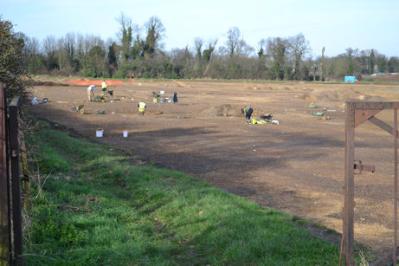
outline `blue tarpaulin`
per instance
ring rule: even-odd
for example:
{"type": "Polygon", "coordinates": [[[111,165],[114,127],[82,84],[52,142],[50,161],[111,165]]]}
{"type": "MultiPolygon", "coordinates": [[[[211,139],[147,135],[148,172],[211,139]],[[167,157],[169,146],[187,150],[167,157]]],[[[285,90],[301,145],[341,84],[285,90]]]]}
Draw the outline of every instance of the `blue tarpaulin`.
{"type": "Polygon", "coordinates": [[[356,76],[345,76],[344,78],[344,82],[347,83],[355,83],[357,80],[356,76]]]}

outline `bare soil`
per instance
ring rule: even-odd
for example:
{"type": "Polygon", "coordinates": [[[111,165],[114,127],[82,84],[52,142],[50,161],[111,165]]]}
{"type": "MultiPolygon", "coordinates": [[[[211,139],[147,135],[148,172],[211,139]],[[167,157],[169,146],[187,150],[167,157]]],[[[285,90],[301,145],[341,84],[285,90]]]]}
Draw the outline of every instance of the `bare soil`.
{"type": "MultiPolygon", "coordinates": [[[[294,83],[273,83],[201,81],[139,81],[122,82],[110,87],[115,93],[113,101],[105,103],[87,103],[85,86],[37,86],[32,89],[32,94],[40,98],[49,98],[49,103],[30,107],[31,112],[41,117],[63,125],[89,138],[95,139],[95,130],[102,127],[105,131],[105,137],[96,141],[110,144],[134,154],[143,160],[186,172],[226,190],[248,198],[266,206],[276,208],[321,224],[342,233],[342,224],[344,156],[344,101],[350,98],[366,100],[399,100],[399,87],[395,85],[361,85],[294,83]],[[281,125],[249,125],[241,116],[239,109],[249,103],[255,108],[255,116],[271,112],[281,125]],[[164,90],[168,96],[177,91],[179,98],[178,104],[152,104],[152,91],[164,90]],[[143,117],[136,112],[137,101],[145,101],[149,108],[143,117]],[[330,110],[328,120],[313,116],[312,112],[323,108],[330,110]],[[85,115],[71,111],[72,107],[85,103],[85,115]],[[129,138],[122,138],[122,130],[129,130],[129,138]],[[317,105],[318,109],[309,108],[310,103],[317,105]],[[105,110],[105,115],[96,113],[105,110]]],[[[368,164],[376,164],[376,174],[365,173],[356,177],[355,239],[373,248],[377,253],[388,251],[392,242],[393,214],[392,186],[393,182],[393,140],[388,134],[367,123],[356,129],[356,158],[368,164]]],[[[377,116],[391,124],[392,112],[384,111],[377,116]]]]}
{"type": "MultiPolygon", "coordinates": [[[[92,80],[94,79],[90,79],[82,78],[80,79],[73,79],[65,80],[64,82],[69,85],[76,86],[87,86],[92,85],[101,86],[102,82],[102,80],[98,79],[92,80]]],[[[108,86],[119,86],[123,85],[123,81],[119,80],[105,80],[108,86]]]]}

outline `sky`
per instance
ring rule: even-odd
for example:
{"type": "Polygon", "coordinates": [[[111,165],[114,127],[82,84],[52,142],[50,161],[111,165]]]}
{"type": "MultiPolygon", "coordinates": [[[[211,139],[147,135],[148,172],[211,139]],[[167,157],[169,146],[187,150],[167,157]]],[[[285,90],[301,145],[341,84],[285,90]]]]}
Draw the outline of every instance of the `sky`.
{"type": "Polygon", "coordinates": [[[49,35],[60,37],[69,32],[101,36],[105,40],[109,38],[116,39],[119,28],[117,19],[122,12],[136,24],[142,27],[151,16],[159,17],[166,29],[163,41],[165,49],[192,47],[195,38],[199,37],[207,41],[218,40],[218,45],[223,45],[229,28],[238,26],[246,43],[257,49],[260,40],[272,37],[287,37],[302,33],[309,42],[314,56],[320,55],[323,46],[326,46],[326,55],[333,56],[344,52],[349,47],[363,49],[376,49],[380,52],[389,56],[399,56],[399,0],[257,0],[248,0],[242,1],[224,0],[109,0],[0,0],[0,16],[14,23],[15,29],[40,40],[49,35]]]}

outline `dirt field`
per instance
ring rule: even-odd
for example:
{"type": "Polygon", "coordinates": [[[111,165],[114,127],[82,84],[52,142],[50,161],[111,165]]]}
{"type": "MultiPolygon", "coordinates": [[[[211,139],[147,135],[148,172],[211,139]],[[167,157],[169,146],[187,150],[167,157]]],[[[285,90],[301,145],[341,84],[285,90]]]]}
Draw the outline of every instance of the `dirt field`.
{"type": "MultiPolygon", "coordinates": [[[[184,171],[226,190],[251,199],[265,206],[271,206],[311,220],[341,232],[341,215],[343,204],[344,140],[344,101],[349,98],[372,100],[399,100],[399,85],[359,85],[292,83],[256,83],[234,82],[178,81],[131,81],[112,88],[116,92],[113,103],[85,103],[87,114],[82,115],[71,111],[72,106],[84,103],[86,99],[86,87],[37,86],[31,92],[39,98],[49,97],[49,103],[30,107],[32,112],[42,117],[74,129],[80,134],[94,139],[96,128],[105,128],[105,137],[98,140],[135,154],[141,159],[184,171]],[[248,125],[240,114],[240,109],[246,104],[252,104],[257,115],[271,112],[281,125],[248,125]],[[179,104],[152,104],[152,91],[164,90],[170,96],[175,90],[179,96],[179,104]],[[337,110],[329,113],[331,120],[323,120],[310,114],[316,110],[307,106],[312,102],[321,107],[337,110]],[[148,102],[148,110],[144,116],[137,115],[136,106],[138,101],[148,102]],[[122,138],[122,130],[129,130],[128,139],[122,138]],[[97,114],[97,110],[105,110],[107,114],[97,114]]],[[[389,249],[392,241],[392,226],[393,140],[388,134],[370,125],[364,124],[356,132],[356,159],[360,159],[365,163],[376,165],[377,172],[373,174],[365,173],[356,177],[355,238],[379,252],[389,249]]],[[[383,112],[377,116],[389,122],[393,119],[391,112],[383,112]]]]}

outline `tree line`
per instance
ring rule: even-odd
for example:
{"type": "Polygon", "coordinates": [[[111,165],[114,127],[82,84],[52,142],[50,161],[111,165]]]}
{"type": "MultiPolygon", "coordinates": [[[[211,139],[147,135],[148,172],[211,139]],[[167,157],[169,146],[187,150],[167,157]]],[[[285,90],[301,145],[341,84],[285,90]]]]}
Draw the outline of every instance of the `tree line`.
{"type": "Polygon", "coordinates": [[[22,95],[24,91],[24,87],[25,83],[23,77],[25,77],[27,74],[25,66],[25,60],[23,52],[24,44],[24,39],[14,32],[12,23],[10,21],[4,20],[0,17],[0,86],[4,85],[7,88],[6,93],[6,97],[9,98],[16,95],[22,95]]]}
{"type": "Polygon", "coordinates": [[[228,29],[226,41],[220,44],[217,40],[206,41],[201,38],[196,38],[192,45],[167,51],[163,47],[162,42],[165,36],[166,29],[159,18],[153,16],[141,27],[133,23],[129,17],[122,14],[118,19],[119,25],[118,39],[104,40],[97,36],[69,33],[60,38],[48,37],[42,41],[20,34],[20,38],[23,39],[25,64],[29,73],[36,74],[43,73],[67,75],[81,75],[89,77],[142,78],[205,78],[238,79],[306,80],[323,80],[340,79],[345,75],[368,75],[376,73],[390,73],[399,72],[399,57],[388,57],[374,49],[366,50],[361,50],[349,48],[342,54],[332,57],[325,56],[325,47],[320,52],[320,56],[312,57],[310,46],[304,35],[300,34],[286,38],[274,37],[260,40],[257,48],[252,47],[245,42],[238,27],[228,29]]]}

